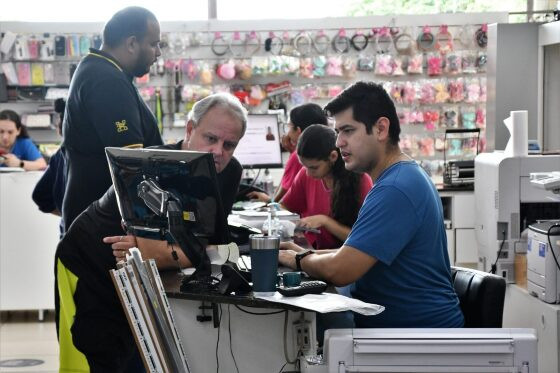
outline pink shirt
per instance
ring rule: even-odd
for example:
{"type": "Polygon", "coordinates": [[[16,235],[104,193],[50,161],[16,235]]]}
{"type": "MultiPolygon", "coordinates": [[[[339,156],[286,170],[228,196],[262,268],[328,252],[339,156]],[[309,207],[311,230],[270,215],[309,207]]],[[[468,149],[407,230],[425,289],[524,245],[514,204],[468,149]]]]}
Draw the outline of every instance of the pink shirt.
{"type": "Polygon", "coordinates": [[[297,155],[296,150],[290,154],[288,161],[286,163],[284,173],[281,180],[281,186],[285,191],[289,190],[297,174],[301,170],[302,166],[297,155]]]}
{"type": "MultiPolygon", "coordinates": [[[[302,168],[298,173],[290,189],[283,198],[281,202],[287,209],[298,214],[302,217],[317,215],[321,214],[332,217],[331,209],[330,205],[331,191],[327,189],[322,180],[309,177],[306,173],[306,169],[302,168]]],[[[320,234],[309,233],[305,233],[307,241],[316,248],[321,249],[328,249],[340,247],[340,241],[323,227],[320,234]]],[[[362,203],[373,185],[371,178],[368,174],[363,174],[360,185],[360,202],[362,203]]]]}

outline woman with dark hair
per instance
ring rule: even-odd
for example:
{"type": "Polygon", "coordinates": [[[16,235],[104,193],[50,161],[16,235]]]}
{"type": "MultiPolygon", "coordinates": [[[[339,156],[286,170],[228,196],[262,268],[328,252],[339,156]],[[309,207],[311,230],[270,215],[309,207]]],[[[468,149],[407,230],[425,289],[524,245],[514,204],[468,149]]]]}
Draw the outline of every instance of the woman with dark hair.
{"type": "Polygon", "coordinates": [[[29,137],[26,127],[22,124],[20,116],[14,111],[10,110],[5,110],[0,113],[0,167],[20,167],[27,171],[41,170],[46,167],[46,162],[37,148],[33,143],[29,137]]]}
{"type": "Polygon", "coordinates": [[[265,202],[279,202],[290,188],[298,172],[301,170],[302,166],[295,151],[292,151],[295,147],[302,132],[309,126],[315,124],[328,125],[328,120],[323,110],[319,105],[312,103],[307,103],[293,108],[290,112],[286,133],[282,140],[283,147],[292,152],[285,166],[280,185],[274,197],[262,192],[252,192],[248,194],[248,198],[253,198],[265,202]]]}
{"type": "Polygon", "coordinates": [[[326,126],[318,125],[310,125],[301,135],[297,144],[297,154],[303,167],[297,175],[290,189],[280,202],[285,208],[302,216],[299,225],[304,228],[319,229],[320,233],[306,233],[305,235],[309,243],[317,249],[329,249],[339,247],[347,237],[353,224],[357,218],[359,210],[365,197],[374,184],[368,174],[359,174],[346,170],[340,153],[336,146],[336,134],[334,130],[326,126]]]}

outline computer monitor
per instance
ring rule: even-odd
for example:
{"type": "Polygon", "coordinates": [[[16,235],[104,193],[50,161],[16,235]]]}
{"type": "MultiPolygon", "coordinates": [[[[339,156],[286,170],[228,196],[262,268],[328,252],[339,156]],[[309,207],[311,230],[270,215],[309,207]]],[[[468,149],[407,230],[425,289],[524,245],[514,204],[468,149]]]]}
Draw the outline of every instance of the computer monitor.
{"type": "Polygon", "coordinates": [[[244,168],[283,168],[282,161],[278,120],[277,114],[249,114],[248,116],[246,132],[236,148],[234,155],[244,168]]]}
{"type": "Polygon", "coordinates": [[[203,266],[205,271],[209,271],[210,264],[206,252],[206,244],[226,244],[230,242],[228,226],[219,190],[213,156],[209,153],[173,150],[108,148],[106,153],[121,215],[128,231],[138,236],[163,240],[172,237],[197,269],[203,266]],[[171,220],[173,210],[177,219],[171,220]]]}

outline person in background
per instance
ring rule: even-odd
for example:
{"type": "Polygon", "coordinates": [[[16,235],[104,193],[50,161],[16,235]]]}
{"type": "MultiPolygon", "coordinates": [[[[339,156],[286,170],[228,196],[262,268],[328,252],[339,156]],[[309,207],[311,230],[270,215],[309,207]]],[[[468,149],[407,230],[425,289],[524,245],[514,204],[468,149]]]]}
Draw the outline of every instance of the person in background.
{"type": "Polygon", "coordinates": [[[336,140],[336,133],[332,128],[321,125],[311,125],[305,129],[299,138],[296,152],[303,167],[296,176],[292,185],[280,202],[283,207],[298,214],[303,218],[297,224],[304,228],[321,230],[319,234],[307,232],[305,234],[308,243],[316,249],[331,249],[339,246],[347,237],[353,224],[357,218],[359,209],[367,194],[373,185],[370,176],[364,173],[359,174],[346,170],[340,153],[335,144],[336,140]]]}
{"type": "Polygon", "coordinates": [[[45,160],[36,146],[29,137],[26,127],[22,124],[20,116],[14,111],[10,110],[4,110],[0,112],[0,166],[5,167],[20,167],[27,171],[43,170],[47,165],[45,160]]]}
{"type": "MultiPolygon", "coordinates": [[[[307,103],[293,108],[290,112],[290,119],[288,125],[289,129],[283,139],[283,146],[289,150],[294,149],[302,132],[309,126],[313,124],[317,124],[328,125],[328,120],[322,109],[319,105],[312,103],[307,103]]],[[[273,198],[266,193],[253,191],[246,195],[250,198],[265,202],[276,202],[280,201],[290,188],[297,174],[301,170],[302,166],[295,151],[292,151],[286,163],[280,185],[274,197],[273,198]]]]}
{"type": "MultiPolygon", "coordinates": [[[[61,217],[62,206],[65,187],[65,162],[63,153],[60,148],[51,156],[48,166],[40,180],[37,183],[32,194],[32,198],[42,212],[47,213],[51,213],[61,217]]],[[[59,134],[61,134],[62,122],[64,117],[65,101],[62,97],[54,101],[54,110],[59,116],[58,126],[57,127],[59,134]]],[[[64,232],[64,225],[61,219],[60,229],[62,235],[64,232]]]]}
{"type": "Polygon", "coordinates": [[[326,105],[325,110],[334,117],[337,136],[336,144],[348,171],[369,173],[375,185],[368,194],[348,237],[340,248],[315,252],[306,250],[291,242],[282,243],[278,262],[291,268],[304,271],[314,278],[323,279],[337,286],[352,284],[351,296],[368,303],[376,303],[385,307],[385,311],[375,316],[353,315],[357,328],[461,328],[464,320],[452,283],[441,199],[429,177],[415,161],[403,153],[399,146],[400,125],[394,104],[381,84],[360,81],[352,85],[326,105]]]}
{"type": "Polygon", "coordinates": [[[103,31],[103,42],[100,50],[93,49],[81,60],[71,81],[63,127],[63,141],[62,148],[65,153],[67,176],[62,212],[65,228],[69,227],[77,216],[94,201],[100,198],[112,184],[105,153],[105,147],[118,147],[139,148],[163,144],[155,117],[140,96],[133,82],[134,77],[140,77],[148,73],[150,67],[161,54],[159,46],[160,38],[160,28],[156,17],[148,9],[132,6],[115,13],[106,24],[103,31]]]}

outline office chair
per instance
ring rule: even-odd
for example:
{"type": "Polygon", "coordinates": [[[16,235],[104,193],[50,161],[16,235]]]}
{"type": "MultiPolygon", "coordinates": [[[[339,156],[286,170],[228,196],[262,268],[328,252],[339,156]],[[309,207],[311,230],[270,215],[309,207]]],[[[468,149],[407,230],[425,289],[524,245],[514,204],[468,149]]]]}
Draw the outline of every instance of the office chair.
{"type": "Polygon", "coordinates": [[[451,267],[453,285],[460,302],[460,306],[464,316],[466,328],[501,328],[506,286],[505,279],[499,276],[467,268],[455,267],[451,267]]]}

